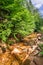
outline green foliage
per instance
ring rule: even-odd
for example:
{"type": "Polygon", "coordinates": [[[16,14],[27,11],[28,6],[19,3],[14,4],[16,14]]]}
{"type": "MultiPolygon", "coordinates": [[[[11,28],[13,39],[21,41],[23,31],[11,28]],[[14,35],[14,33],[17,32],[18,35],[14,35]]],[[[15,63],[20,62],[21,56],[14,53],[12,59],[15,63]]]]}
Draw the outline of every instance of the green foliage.
{"type": "Polygon", "coordinates": [[[34,23],[39,21],[39,20],[36,14],[34,15],[30,12],[31,11],[27,9],[23,4],[25,4],[25,1],[24,3],[25,0],[0,0],[0,9],[1,15],[0,13],[1,18],[2,18],[4,19],[0,21],[0,40],[1,38],[4,42],[5,41],[11,36],[17,39],[16,36],[18,34],[19,34],[23,37],[27,35],[32,33],[32,31],[33,33],[36,28],[36,23],[34,23]]]}
{"type": "Polygon", "coordinates": [[[40,23],[41,21],[40,25],[40,29],[42,34],[43,34],[43,18],[41,18],[41,19],[40,23]]]}
{"type": "Polygon", "coordinates": [[[41,53],[40,51],[40,55],[43,56],[43,50],[41,53]]]}
{"type": "Polygon", "coordinates": [[[41,52],[39,53],[42,57],[43,55],[43,43],[42,43],[40,44],[39,45],[39,46],[41,50],[41,52]]]}
{"type": "Polygon", "coordinates": [[[43,35],[43,18],[40,17],[39,20],[39,22],[36,22],[36,27],[38,31],[39,33],[40,31],[43,35]]]}
{"type": "Polygon", "coordinates": [[[33,32],[35,28],[35,24],[34,17],[28,10],[24,9],[23,11],[17,13],[12,19],[14,22],[15,20],[15,27],[14,34],[17,33],[19,33],[23,35],[23,36],[29,34],[33,32]]]}

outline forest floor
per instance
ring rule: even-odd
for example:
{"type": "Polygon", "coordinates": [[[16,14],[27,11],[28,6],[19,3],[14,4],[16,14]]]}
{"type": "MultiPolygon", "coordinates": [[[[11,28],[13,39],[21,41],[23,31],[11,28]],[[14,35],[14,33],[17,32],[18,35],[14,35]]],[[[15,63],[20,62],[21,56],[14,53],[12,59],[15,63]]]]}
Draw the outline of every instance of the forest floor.
{"type": "MultiPolygon", "coordinates": [[[[23,42],[17,42],[13,39],[9,39],[11,40],[15,43],[11,45],[3,43],[4,42],[0,42],[0,65],[39,65],[43,65],[43,58],[40,54],[41,48],[40,50],[39,44],[43,44],[43,35],[39,33],[34,33],[30,35],[25,37],[22,41],[23,42]],[[30,63],[31,64],[29,64],[29,63],[30,63]]],[[[10,41],[10,43],[11,43],[11,42],[10,41]]]]}

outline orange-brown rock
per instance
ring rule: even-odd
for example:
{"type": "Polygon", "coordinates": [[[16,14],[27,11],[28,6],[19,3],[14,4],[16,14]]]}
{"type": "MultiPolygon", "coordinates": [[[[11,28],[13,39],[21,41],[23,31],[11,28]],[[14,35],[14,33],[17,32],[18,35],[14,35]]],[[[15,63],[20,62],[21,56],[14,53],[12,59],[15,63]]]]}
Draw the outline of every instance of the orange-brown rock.
{"type": "Polygon", "coordinates": [[[21,64],[26,64],[26,63],[30,62],[30,59],[29,56],[35,49],[37,47],[36,45],[35,46],[33,46],[33,48],[31,48],[30,46],[26,46],[26,45],[24,45],[23,43],[15,44],[14,45],[10,46],[11,54],[14,55],[14,57],[16,57],[17,60],[18,60],[18,63],[20,61],[21,64]],[[27,62],[27,61],[29,61],[27,62]],[[26,62],[26,63],[25,63],[26,62]]]}
{"type": "Polygon", "coordinates": [[[0,65],[19,65],[19,63],[16,58],[9,53],[10,52],[7,52],[3,53],[0,57],[0,65]]]}
{"type": "Polygon", "coordinates": [[[28,53],[30,46],[25,46],[23,43],[20,43],[20,44],[14,44],[15,45],[9,46],[11,48],[7,49],[7,51],[1,54],[0,56],[0,65],[25,65],[26,64],[29,65],[30,61],[29,55],[30,53],[28,53]],[[25,63],[25,62],[27,62],[25,63]],[[28,64],[27,63],[28,63],[28,64]]]}
{"type": "MultiPolygon", "coordinates": [[[[26,61],[27,61],[27,58],[29,63],[30,61],[30,60],[29,56],[31,52],[29,48],[31,48],[30,46],[26,46],[22,43],[16,43],[18,44],[14,44],[11,46],[9,48],[11,52],[11,55],[15,55],[14,56],[18,61],[21,65],[22,64],[26,61]]],[[[33,49],[31,49],[31,50],[32,50],[33,49]]]]}

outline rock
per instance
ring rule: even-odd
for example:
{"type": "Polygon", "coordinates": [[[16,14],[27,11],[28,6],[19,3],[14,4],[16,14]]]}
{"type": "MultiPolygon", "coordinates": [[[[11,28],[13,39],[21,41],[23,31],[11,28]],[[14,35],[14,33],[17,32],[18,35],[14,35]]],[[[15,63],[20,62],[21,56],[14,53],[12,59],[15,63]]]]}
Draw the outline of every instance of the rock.
{"type": "Polygon", "coordinates": [[[14,48],[14,50],[10,53],[12,54],[19,60],[22,62],[28,58],[28,53],[27,55],[26,51],[22,50],[19,48],[14,48]]]}
{"type": "Polygon", "coordinates": [[[12,50],[11,54],[14,55],[14,56],[18,61],[20,64],[21,65],[26,65],[28,62],[28,65],[30,64],[30,57],[29,59],[30,49],[29,50],[30,46],[26,46],[22,44],[19,45],[19,43],[16,47],[16,44],[13,48],[12,46],[13,50],[12,48],[11,52],[12,50]],[[28,52],[29,52],[29,53],[28,54],[28,52]]]}
{"type": "MultiPolygon", "coordinates": [[[[30,52],[29,54],[28,51],[31,52],[28,50],[30,47],[31,46],[26,46],[23,44],[15,44],[11,46],[8,46],[11,48],[7,48],[7,51],[1,54],[0,57],[0,65],[12,65],[10,64],[14,65],[29,65],[30,64],[30,60],[29,56],[30,52]],[[29,64],[27,64],[27,63],[28,63],[29,64]]],[[[2,47],[3,47],[3,46],[2,45],[2,47]]]]}

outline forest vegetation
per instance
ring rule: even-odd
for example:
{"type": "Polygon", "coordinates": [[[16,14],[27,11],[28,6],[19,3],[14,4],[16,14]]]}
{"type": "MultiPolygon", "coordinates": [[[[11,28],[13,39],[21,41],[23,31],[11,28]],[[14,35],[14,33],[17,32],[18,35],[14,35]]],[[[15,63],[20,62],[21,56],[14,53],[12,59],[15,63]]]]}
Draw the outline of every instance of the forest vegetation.
{"type": "Polygon", "coordinates": [[[35,31],[40,32],[38,31],[42,32],[41,31],[43,32],[43,20],[40,15],[38,11],[32,4],[31,0],[29,0],[29,2],[26,0],[17,0],[19,1],[15,0],[0,0],[0,39],[4,41],[5,41],[11,36],[17,39],[17,34],[19,34],[23,37],[32,33],[35,31]]]}

